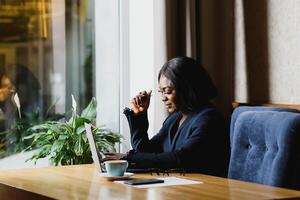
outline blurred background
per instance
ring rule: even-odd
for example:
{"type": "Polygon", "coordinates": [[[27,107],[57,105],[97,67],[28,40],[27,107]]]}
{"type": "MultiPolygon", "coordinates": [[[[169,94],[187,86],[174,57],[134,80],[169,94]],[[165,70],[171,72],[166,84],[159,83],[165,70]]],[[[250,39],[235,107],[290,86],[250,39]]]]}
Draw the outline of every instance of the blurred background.
{"type": "Polygon", "coordinates": [[[0,110],[1,146],[1,158],[24,149],[26,145],[22,140],[21,135],[24,134],[26,128],[36,123],[39,123],[52,117],[56,118],[63,117],[71,106],[71,94],[75,95],[79,110],[87,105],[93,96],[95,96],[95,82],[93,74],[95,70],[94,57],[94,23],[93,0],[0,0],[0,7],[0,88],[0,110]],[[19,119],[15,103],[12,98],[17,92],[21,105],[22,120],[19,119]]]}

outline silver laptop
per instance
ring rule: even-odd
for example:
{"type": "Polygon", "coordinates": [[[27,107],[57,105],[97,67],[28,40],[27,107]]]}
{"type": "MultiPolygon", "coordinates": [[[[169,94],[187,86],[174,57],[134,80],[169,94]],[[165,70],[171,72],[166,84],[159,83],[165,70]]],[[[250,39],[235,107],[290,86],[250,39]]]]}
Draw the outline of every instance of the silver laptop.
{"type": "Polygon", "coordinates": [[[92,125],[87,123],[85,123],[85,128],[87,135],[88,140],[92,155],[92,158],[96,167],[101,174],[103,171],[103,169],[102,169],[100,161],[102,158],[101,153],[99,156],[97,152],[97,150],[96,143],[95,143],[92,131],[92,125]]]}
{"type": "MultiPolygon", "coordinates": [[[[104,164],[99,161],[106,156],[101,152],[97,150],[96,143],[95,143],[92,131],[92,125],[87,123],[85,123],[85,127],[87,135],[88,140],[92,155],[92,158],[96,167],[100,173],[105,172],[106,172],[105,169],[104,164]]],[[[126,171],[128,172],[132,172],[139,173],[149,172],[149,169],[141,168],[132,168],[128,167],[126,171]]]]}

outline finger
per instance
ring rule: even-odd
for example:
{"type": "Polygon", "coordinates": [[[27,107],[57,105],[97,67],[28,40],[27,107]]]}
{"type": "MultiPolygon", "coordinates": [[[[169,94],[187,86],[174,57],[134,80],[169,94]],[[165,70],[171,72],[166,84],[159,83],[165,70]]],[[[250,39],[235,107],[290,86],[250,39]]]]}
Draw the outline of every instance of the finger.
{"type": "Polygon", "coordinates": [[[145,102],[146,99],[147,101],[147,96],[145,95],[141,95],[143,96],[140,96],[141,101],[144,102],[145,102]]]}
{"type": "Polygon", "coordinates": [[[138,108],[139,112],[144,112],[145,108],[144,107],[140,107],[138,108]]]}
{"type": "Polygon", "coordinates": [[[138,97],[139,95],[139,106],[141,106],[144,99],[144,91],[141,92],[140,91],[138,97]]]}
{"type": "Polygon", "coordinates": [[[126,155],[127,154],[120,153],[117,155],[119,160],[124,158],[126,155]]]}
{"type": "Polygon", "coordinates": [[[104,153],[105,156],[112,156],[116,155],[116,153],[104,153]]]}
{"type": "Polygon", "coordinates": [[[138,107],[139,106],[143,105],[142,104],[142,99],[140,95],[137,95],[136,98],[138,107]]]}
{"type": "Polygon", "coordinates": [[[135,99],[134,101],[134,97],[130,102],[131,108],[136,115],[139,111],[139,106],[137,105],[135,99]]]}
{"type": "Polygon", "coordinates": [[[141,97],[142,101],[146,100],[148,97],[148,95],[146,91],[144,91],[141,93],[141,97]]]}
{"type": "Polygon", "coordinates": [[[136,97],[134,97],[133,100],[133,104],[137,107],[138,107],[138,103],[136,97]]]}
{"type": "Polygon", "coordinates": [[[135,101],[133,97],[130,101],[131,104],[134,105],[135,105],[135,101]]]}
{"type": "Polygon", "coordinates": [[[101,158],[101,162],[103,162],[111,160],[115,160],[117,159],[113,156],[110,156],[106,157],[102,159],[101,158]]]}
{"type": "Polygon", "coordinates": [[[150,102],[150,99],[152,94],[152,90],[149,90],[147,93],[148,99],[150,102]]]}

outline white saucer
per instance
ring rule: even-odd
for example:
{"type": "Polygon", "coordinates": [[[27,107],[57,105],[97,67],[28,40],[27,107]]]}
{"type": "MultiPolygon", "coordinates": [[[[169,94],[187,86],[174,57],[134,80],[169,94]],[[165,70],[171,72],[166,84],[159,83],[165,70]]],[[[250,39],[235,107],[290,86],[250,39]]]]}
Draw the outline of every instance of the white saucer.
{"type": "Polygon", "coordinates": [[[124,176],[111,176],[106,173],[101,173],[100,176],[106,179],[111,181],[114,180],[118,180],[127,179],[132,176],[134,175],[134,173],[126,172],[125,171],[124,176]]]}

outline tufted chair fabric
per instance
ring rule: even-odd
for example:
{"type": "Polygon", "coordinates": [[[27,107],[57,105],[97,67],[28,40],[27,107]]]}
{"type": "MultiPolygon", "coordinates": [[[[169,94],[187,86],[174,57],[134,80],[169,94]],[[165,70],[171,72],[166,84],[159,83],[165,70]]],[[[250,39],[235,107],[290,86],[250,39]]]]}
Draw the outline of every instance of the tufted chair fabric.
{"type": "Polygon", "coordinates": [[[275,186],[291,188],[296,189],[300,189],[300,114],[296,112],[290,112],[261,110],[257,111],[243,111],[235,118],[235,122],[231,124],[232,133],[231,134],[231,155],[228,176],[230,178],[253,182],[275,186]]]}
{"type": "Polygon", "coordinates": [[[291,112],[298,113],[299,111],[295,109],[288,108],[276,107],[258,106],[239,106],[241,107],[237,107],[232,114],[231,118],[230,131],[230,143],[232,143],[231,139],[233,138],[232,135],[234,131],[234,125],[237,118],[240,114],[246,111],[272,111],[287,112],[291,112]]]}

